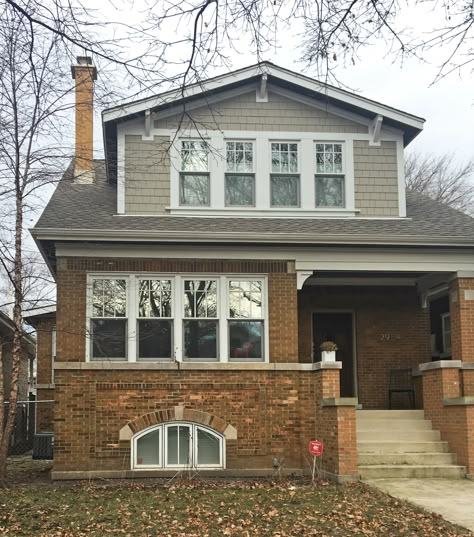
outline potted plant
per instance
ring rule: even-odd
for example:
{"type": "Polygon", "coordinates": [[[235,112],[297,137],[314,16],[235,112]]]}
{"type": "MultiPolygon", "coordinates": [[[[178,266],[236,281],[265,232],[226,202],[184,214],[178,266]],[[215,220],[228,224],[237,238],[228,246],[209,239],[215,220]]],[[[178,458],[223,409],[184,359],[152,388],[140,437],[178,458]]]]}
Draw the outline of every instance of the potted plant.
{"type": "Polygon", "coordinates": [[[335,342],[331,341],[324,341],[320,346],[322,361],[331,362],[335,362],[336,358],[336,352],[338,348],[335,342]]]}

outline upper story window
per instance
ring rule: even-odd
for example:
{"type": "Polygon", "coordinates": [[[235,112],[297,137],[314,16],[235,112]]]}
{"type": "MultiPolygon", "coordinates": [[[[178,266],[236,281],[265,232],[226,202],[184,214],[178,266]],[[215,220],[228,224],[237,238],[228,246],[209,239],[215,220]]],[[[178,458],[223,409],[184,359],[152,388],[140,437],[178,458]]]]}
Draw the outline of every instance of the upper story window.
{"type": "Polygon", "coordinates": [[[231,207],[250,207],[255,206],[255,184],[254,161],[254,143],[251,141],[226,141],[226,163],[225,186],[225,205],[231,207]]]}
{"type": "Polygon", "coordinates": [[[345,179],[344,170],[343,147],[343,143],[315,143],[316,164],[315,183],[316,203],[316,207],[323,208],[340,208],[345,207],[345,179]]]}
{"type": "Polygon", "coordinates": [[[271,166],[270,189],[270,203],[272,207],[299,207],[300,203],[300,184],[298,150],[298,144],[295,142],[271,142],[271,166]]]}
{"type": "Polygon", "coordinates": [[[154,276],[124,275],[120,276],[90,276],[88,312],[89,338],[90,342],[88,353],[90,360],[153,361],[169,361],[174,359],[189,361],[229,361],[236,360],[263,361],[265,357],[266,321],[265,278],[214,276],[198,277],[194,275],[154,276]]]}
{"type": "Polygon", "coordinates": [[[189,206],[208,206],[210,202],[209,155],[209,148],[207,142],[202,140],[181,140],[181,146],[180,157],[181,161],[180,166],[180,205],[189,206]]]}

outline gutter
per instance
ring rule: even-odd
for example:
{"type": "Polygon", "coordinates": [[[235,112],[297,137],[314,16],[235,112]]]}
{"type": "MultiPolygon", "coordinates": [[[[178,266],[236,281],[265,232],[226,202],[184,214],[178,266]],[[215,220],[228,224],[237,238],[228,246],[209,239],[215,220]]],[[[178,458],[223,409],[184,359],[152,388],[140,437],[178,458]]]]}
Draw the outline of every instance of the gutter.
{"type": "Polygon", "coordinates": [[[104,229],[98,230],[78,229],[34,228],[29,230],[36,241],[43,240],[78,240],[103,242],[104,240],[117,242],[133,240],[143,242],[159,241],[164,242],[179,242],[188,243],[193,242],[224,243],[285,244],[308,244],[317,245],[321,244],[360,245],[401,246],[441,246],[474,248],[474,239],[461,237],[446,237],[434,236],[429,238],[418,236],[409,237],[398,235],[391,236],[369,235],[364,235],[357,237],[353,235],[321,235],[305,233],[298,234],[278,233],[269,233],[215,232],[187,231],[188,232],[168,230],[164,231],[148,230],[120,230],[104,229]]]}

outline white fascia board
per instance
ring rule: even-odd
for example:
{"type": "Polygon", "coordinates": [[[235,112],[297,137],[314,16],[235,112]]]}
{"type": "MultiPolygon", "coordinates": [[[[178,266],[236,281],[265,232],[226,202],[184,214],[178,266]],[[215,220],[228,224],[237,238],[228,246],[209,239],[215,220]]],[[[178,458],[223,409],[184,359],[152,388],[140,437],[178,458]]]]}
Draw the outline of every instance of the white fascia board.
{"type": "Polygon", "coordinates": [[[183,89],[174,90],[132,103],[126,104],[103,111],[102,116],[103,122],[111,121],[170,103],[179,99],[192,97],[198,94],[222,88],[229,84],[242,82],[249,78],[265,73],[311,91],[317,92],[330,98],[338,100],[349,105],[364,109],[376,115],[381,115],[419,130],[423,129],[424,119],[416,116],[334,87],[326,85],[303,75],[298,74],[264,62],[238,71],[220,76],[201,83],[188,86],[183,89]]]}
{"type": "Polygon", "coordinates": [[[335,249],[322,246],[321,247],[305,248],[278,245],[262,247],[256,246],[187,246],[171,245],[167,246],[125,245],[89,245],[70,243],[64,243],[57,246],[57,257],[105,257],[116,258],[120,257],[166,259],[172,258],[181,259],[186,258],[268,260],[294,260],[296,271],[311,275],[316,271],[315,277],[318,278],[317,271],[347,271],[349,266],[351,271],[424,272],[434,273],[444,272],[474,271],[474,253],[459,250],[449,251],[432,248],[387,248],[381,245],[377,249],[351,246],[335,249]]]}
{"type": "Polygon", "coordinates": [[[138,240],[142,242],[201,242],[218,243],[222,242],[253,243],[257,244],[266,243],[326,244],[355,245],[415,245],[429,247],[465,247],[474,248],[474,239],[467,239],[463,237],[438,237],[434,236],[428,239],[426,237],[366,235],[355,236],[351,235],[327,235],[323,236],[313,233],[288,234],[284,233],[248,233],[243,237],[242,232],[229,232],[175,231],[167,230],[163,231],[149,230],[118,230],[102,229],[98,230],[78,229],[35,229],[32,233],[37,240],[79,240],[112,241],[116,242],[134,240],[138,240]]]}

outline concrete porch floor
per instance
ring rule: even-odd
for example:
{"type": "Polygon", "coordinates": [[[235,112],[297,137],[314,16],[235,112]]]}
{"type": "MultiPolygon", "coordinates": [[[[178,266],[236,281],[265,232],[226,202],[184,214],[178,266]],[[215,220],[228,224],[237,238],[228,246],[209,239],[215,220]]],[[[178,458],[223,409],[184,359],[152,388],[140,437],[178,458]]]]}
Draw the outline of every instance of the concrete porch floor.
{"type": "Polygon", "coordinates": [[[427,510],[441,515],[444,519],[469,529],[474,532],[474,481],[467,479],[372,479],[365,482],[395,497],[406,500],[427,510]]]}

